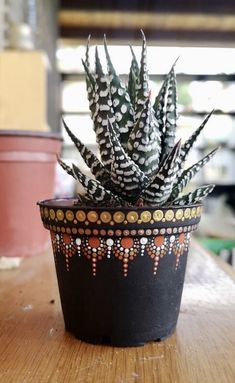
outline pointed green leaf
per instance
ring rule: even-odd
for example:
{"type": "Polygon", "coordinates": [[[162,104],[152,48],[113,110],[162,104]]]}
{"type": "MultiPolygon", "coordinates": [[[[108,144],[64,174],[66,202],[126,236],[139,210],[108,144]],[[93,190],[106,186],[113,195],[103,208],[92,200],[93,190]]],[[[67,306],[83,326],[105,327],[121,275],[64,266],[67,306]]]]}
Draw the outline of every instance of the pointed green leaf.
{"type": "Polygon", "coordinates": [[[59,164],[67,173],[68,174],[70,175],[76,179],[73,172],[73,169],[64,162],[63,162],[59,156],[57,156],[57,160],[59,164]]]}
{"type": "Polygon", "coordinates": [[[144,200],[151,205],[156,206],[162,204],[166,201],[170,194],[172,190],[173,184],[176,174],[176,162],[179,155],[180,147],[181,142],[179,141],[165,159],[161,164],[159,170],[154,174],[150,177],[151,181],[147,187],[141,195],[144,200]]]}
{"type": "Polygon", "coordinates": [[[195,190],[192,192],[179,198],[174,201],[174,205],[181,206],[189,205],[194,204],[199,202],[212,192],[215,186],[216,185],[205,185],[207,186],[200,187],[195,190]]]}
{"type": "Polygon", "coordinates": [[[147,66],[147,52],[145,35],[144,34],[141,30],[143,42],[142,43],[142,49],[140,67],[139,77],[137,83],[136,90],[136,94],[135,115],[135,119],[138,120],[139,118],[145,103],[149,97],[149,82],[147,66]]]}
{"type": "Polygon", "coordinates": [[[89,177],[83,174],[78,167],[73,164],[73,172],[75,177],[81,184],[85,190],[87,194],[94,202],[98,203],[102,202],[109,203],[113,204],[115,202],[120,203],[121,199],[119,198],[110,191],[105,189],[101,184],[99,181],[92,179],[89,177]]]}
{"type": "Polygon", "coordinates": [[[88,100],[90,105],[90,108],[94,114],[95,110],[95,80],[94,76],[91,72],[90,68],[89,51],[90,36],[89,34],[88,38],[86,50],[86,55],[85,62],[82,60],[83,65],[85,70],[86,76],[86,84],[88,100]]]}
{"type": "Polygon", "coordinates": [[[181,142],[179,141],[165,159],[161,166],[159,170],[151,182],[140,196],[144,201],[147,204],[151,206],[158,206],[164,204],[170,196],[172,190],[173,182],[175,178],[176,174],[176,161],[180,151],[180,146],[181,142]]]}
{"type": "Polygon", "coordinates": [[[158,94],[153,105],[153,111],[154,109],[156,119],[157,119],[159,131],[160,135],[162,136],[165,131],[165,109],[164,111],[165,105],[166,96],[168,84],[168,77],[166,77],[158,94]]]}
{"type": "MultiPolygon", "coordinates": [[[[174,63],[169,72],[166,76],[164,81],[157,96],[153,105],[153,111],[154,109],[156,119],[157,119],[159,131],[163,141],[162,145],[163,147],[162,156],[162,160],[166,153],[164,140],[164,135],[169,133],[166,133],[166,123],[168,118],[170,118],[171,108],[171,102],[169,99],[168,89],[171,84],[175,85],[175,88],[176,86],[175,79],[174,68],[178,59],[174,62],[174,63]],[[168,113],[168,116],[165,115],[168,113]]],[[[173,97],[175,92],[175,102],[176,104],[176,87],[173,94],[173,97]]],[[[176,106],[175,108],[175,114],[176,112],[176,106]]]]}
{"type": "Polygon", "coordinates": [[[112,105],[117,123],[118,123],[120,136],[119,138],[121,143],[125,146],[127,142],[131,129],[132,130],[134,123],[134,111],[132,105],[130,101],[130,97],[123,82],[122,82],[120,78],[117,74],[112,63],[107,47],[106,38],[104,38],[104,46],[108,68],[109,77],[111,94],[112,105]]]}
{"type": "Polygon", "coordinates": [[[107,132],[108,118],[112,121],[116,134],[119,135],[118,128],[115,118],[110,93],[109,84],[106,76],[103,71],[100,61],[98,53],[98,49],[96,47],[95,62],[95,104],[96,108],[94,113],[92,113],[92,116],[94,124],[94,128],[96,135],[96,140],[98,144],[101,158],[102,162],[108,171],[110,171],[111,165],[110,145],[108,131],[107,132]]]}
{"type": "Polygon", "coordinates": [[[196,140],[205,126],[207,122],[211,116],[213,112],[213,109],[206,117],[202,123],[198,128],[189,138],[186,142],[182,145],[179,159],[178,164],[179,172],[181,173],[182,170],[189,153],[189,152],[193,146],[196,141],[196,140]]]}
{"type": "Polygon", "coordinates": [[[177,181],[176,185],[173,189],[171,194],[169,198],[169,201],[174,201],[187,185],[190,181],[198,172],[214,155],[217,152],[218,148],[216,148],[195,164],[193,165],[189,168],[184,171],[177,181]]]}
{"type": "Polygon", "coordinates": [[[148,179],[135,162],[127,155],[115,133],[111,123],[108,125],[110,140],[112,147],[112,158],[111,175],[111,179],[113,186],[112,190],[116,189],[118,194],[125,196],[126,200],[133,200],[140,193],[144,186],[148,181],[148,179]]]}
{"type": "Polygon", "coordinates": [[[127,145],[127,152],[134,162],[138,164],[139,168],[147,175],[152,174],[158,168],[161,148],[161,142],[157,124],[151,105],[150,99],[147,99],[139,119],[136,123],[130,135],[127,145]]]}
{"type": "Polygon", "coordinates": [[[89,168],[90,168],[91,172],[95,177],[98,180],[104,185],[110,178],[110,175],[103,165],[91,150],[86,147],[70,130],[66,124],[64,120],[63,119],[63,123],[66,131],[78,150],[84,161],[89,168]]]}
{"type": "Polygon", "coordinates": [[[176,127],[177,117],[177,101],[176,82],[176,78],[175,74],[174,67],[173,67],[170,72],[166,102],[165,121],[165,130],[162,139],[162,158],[163,158],[171,151],[174,146],[175,140],[176,127]]]}
{"type": "Polygon", "coordinates": [[[128,91],[133,108],[135,109],[136,95],[137,80],[139,77],[139,68],[137,60],[134,52],[132,47],[130,46],[132,57],[131,65],[128,80],[128,91]]]}
{"type": "Polygon", "coordinates": [[[134,72],[131,68],[130,71],[128,79],[128,91],[130,99],[131,105],[132,103],[133,108],[135,108],[136,92],[136,88],[137,80],[135,76],[134,72]]]}
{"type": "Polygon", "coordinates": [[[90,36],[89,34],[86,48],[85,61],[85,63],[84,61],[87,77],[86,79],[87,83],[87,87],[91,86],[94,90],[95,83],[95,79],[93,74],[91,73],[90,68],[89,50],[90,44],[90,36]]]}
{"type": "Polygon", "coordinates": [[[139,76],[139,67],[138,62],[136,58],[136,56],[134,52],[133,48],[130,44],[130,48],[132,55],[131,69],[133,72],[136,78],[140,77],[139,76]]]}

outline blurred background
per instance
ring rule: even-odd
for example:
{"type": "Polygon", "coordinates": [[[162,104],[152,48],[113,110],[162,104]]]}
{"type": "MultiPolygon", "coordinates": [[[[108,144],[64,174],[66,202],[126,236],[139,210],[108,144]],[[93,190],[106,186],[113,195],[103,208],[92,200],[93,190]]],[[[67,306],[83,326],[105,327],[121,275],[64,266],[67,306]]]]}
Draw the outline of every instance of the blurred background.
{"type": "MultiPolygon", "coordinates": [[[[169,70],[177,57],[179,57],[176,68],[178,87],[178,134],[184,141],[197,128],[208,113],[214,108],[214,112],[189,159],[188,166],[197,161],[213,148],[220,145],[220,151],[193,182],[197,185],[211,183],[216,183],[215,191],[206,201],[204,217],[197,235],[202,244],[235,266],[235,2],[231,0],[199,0],[195,1],[185,0],[178,2],[172,0],[156,1],[126,1],[56,0],[0,0],[0,130],[24,130],[61,133],[64,139],[62,150],[62,156],[68,163],[74,159],[80,160],[61,124],[61,115],[73,132],[94,151],[96,151],[95,137],[92,126],[86,92],[84,72],[81,60],[84,56],[88,35],[91,34],[91,58],[94,58],[94,48],[97,44],[103,61],[103,35],[106,34],[110,52],[115,68],[125,81],[130,68],[131,56],[128,44],[132,45],[138,58],[140,54],[141,39],[140,28],[144,30],[148,45],[148,58],[150,79],[153,96],[157,94],[164,76],[169,70]]],[[[71,196],[74,192],[76,187],[71,179],[58,168],[56,182],[56,195],[71,196]]]]}

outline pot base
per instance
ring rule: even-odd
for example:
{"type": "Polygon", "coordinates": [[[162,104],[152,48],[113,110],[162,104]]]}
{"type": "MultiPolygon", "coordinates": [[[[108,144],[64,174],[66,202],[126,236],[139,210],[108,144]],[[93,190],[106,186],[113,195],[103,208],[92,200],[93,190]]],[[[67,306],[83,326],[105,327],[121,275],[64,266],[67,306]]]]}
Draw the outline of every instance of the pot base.
{"type": "Polygon", "coordinates": [[[78,339],[87,343],[95,345],[103,345],[117,347],[139,347],[144,345],[149,342],[159,342],[164,340],[170,337],[175,332],[176,326],[174,326],[166,332],[159,332],[159,330],[150,331],[149,333],[127,334],[126,336],[122,334],[117,335],[90,335],[92,334],[85,335],[84,333],[80,333],[71,329],[66,326],[66,330],[72,334],[78,339]]]}

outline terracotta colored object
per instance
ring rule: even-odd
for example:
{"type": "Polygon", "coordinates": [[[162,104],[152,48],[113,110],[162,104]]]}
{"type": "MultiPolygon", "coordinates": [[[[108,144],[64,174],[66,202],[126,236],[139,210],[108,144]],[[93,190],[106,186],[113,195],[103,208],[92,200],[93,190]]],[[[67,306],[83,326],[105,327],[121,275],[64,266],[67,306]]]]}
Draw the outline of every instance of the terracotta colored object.
{"type": "Polygon", "coordinates": [[[188,251],[191,231],[196,229],[201,217],[201,205],[153,208],[154,207],[111,208],[74,206],[74,200],[56,199],[39,202],[44,227],[50,230],[63,312],[66,330],[74,334],[78,339],[93,343],[107,343],[117,346],[137,346],[142,345],[149,341],[162,340],[170,336],[175,330],[179,313],[188,251]]]}
{"type": "Polygon", "coordinates": [[[0,131],[0,178],[1,182],[0,193],[0,209],[1,213],[0,228],[0,256],[11,257],[18,257],[35,255],[43,251],[48,245],[49,241],[47,233],[42,228],[38,219],[37,207],[35,205],[35,201],[53,195],[54,191],[54,185],[56,154],[60,152],[61,140],[57,135],[47,133],[0,131]]]}

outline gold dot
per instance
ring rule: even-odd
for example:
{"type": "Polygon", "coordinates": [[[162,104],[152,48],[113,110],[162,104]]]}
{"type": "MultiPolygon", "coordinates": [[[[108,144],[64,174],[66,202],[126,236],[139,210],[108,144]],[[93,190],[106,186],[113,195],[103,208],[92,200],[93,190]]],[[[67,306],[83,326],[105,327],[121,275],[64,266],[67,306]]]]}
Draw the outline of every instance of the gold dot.
{"type": "Polygon", "coordinates": [[[192,217],[195,217],[197,212],[195,206],[193,209],[192,207],[191,213],[192,217]]]}
{"type": "Polygon", "coordinates": [[[63,227],[61,227],[61,232],[64,233],[65,233],[65,228],[63,227]]]}
{"type": "Polygon", "coordinates": [[[182,219],[183,215],[183,210],[182,209],[178,209],[176,212],[176,216],[175,214],[177,220],[178,220],[182,219]]]}
{"type": "Polygon", "coordinates": [[[98,214],[94,211],[89,211],[87,214],[87,219],[91,222],[96,222],[98,218],[98,214]]]}
{"type": "Polygon", "coordinates": [[[76,228],[72,228],[72,232],[73,234],[77,234],[77,229],[76,228]]]}
{"type": "Polygon", "coordinates": [[[86,215],[84,211],[80,210],[79,209],[76,213],[76,219],[80,222],[84,222],[86,218],[86,215]]]}
{"type": "Polygon", "coordinates": [[[138,213],[134,211],[130,211],[127,215],[127,220],[129,223],[133,223],[137,221],[138,219],[138,213]]]}
{"type": "Polygon", "coordinates": [[[141,213],[141,216],[140,216],[143,222],[149,222],[151,219],[151,213],[149,211],[145,211],[141,213]]]}
{"type": "Polygon", "coordinates": [[[117,223],[122,223],[125,219],[125,214],[123,212],[119,211],[115,212],[113,216],[113,220],[117,223]]]}
{"type": "Polygon", "coordinates": [[[100,215],[100,217],[101,221],[105,223],[109,223],[110,222],[112,218],[111,214],[107,211],[103,211],[100,215]]]}
{"type": "Polygon", "coordinates": [[[161,221],[163,217],[163,212],[160,210],[155,210],[153,214],[153,217],[155,221],[161,221]]]}
{"type": "Polygon", "coordinates": [[[66,217],[68,221],[72,221],[74,218],[74,214],[71,210],[67,210],[65,214],[66,217]]]}
{"type": "Polygon", "coordinates": [[[42,217],[44,216],[44,211],[42,207],[40,207],[41,218],[42,217]]]}
{"type": "Polygon", "coordinates": [[[47,219],[49,215],[49,213],[48,209],[46,206],[44,209],[44,215],[47,219]]]}
{"type": "Polygon", "coordinates": [[[52,209],[50,209],[49,213],[50,215],[50,217],[53,221],[55,218],[55,211],[52,209]]]}
{"type": "Polygon", "coordinates": [[[202,211],[202,208],[201,207],[197,207],[197,216],[200,216],[202,211]]]}
{"type": "Polygon", "coordinates": [[[62,221],[64,218],[64,212],[63,211],[59,209],[58,211],[57,209],[56,215],[59,221],[62,221]]]}
{"type": "Polygon", "coordinates": [[[172,221],[174,217],[174,211],[172,210],[167,210],[165,214],[165,219],[168,221],[172,221]]]}
{"type": "Polygon", "coordinates": [[[191,209],[187,208],[186,209],[184,212],[184,216],[187,220],[190,216],[190,210],[191,209]]]}

